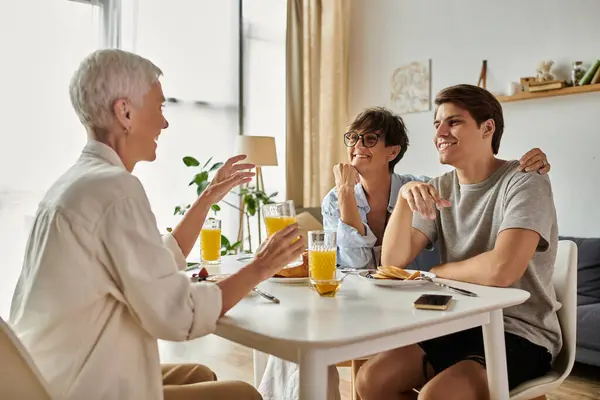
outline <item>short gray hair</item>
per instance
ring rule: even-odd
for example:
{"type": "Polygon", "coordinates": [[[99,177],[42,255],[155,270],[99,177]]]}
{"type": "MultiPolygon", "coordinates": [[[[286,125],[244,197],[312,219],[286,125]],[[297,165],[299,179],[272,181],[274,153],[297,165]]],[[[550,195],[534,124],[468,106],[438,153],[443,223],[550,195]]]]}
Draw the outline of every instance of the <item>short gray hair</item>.
{"type": "Polygon", "coordinates": [[[88,128],[97,129],[108,129],[113,122],[114,116],[113,104],[116,100],[124,98],[141,107],[143,97],[150,89],[152,84],[158,81],[163,72],[150,61],[136,54],[116,49],[102,49],[94,52],[84,59],[72,77],[69,90],[71,102],[82,124],[88,128]]]}

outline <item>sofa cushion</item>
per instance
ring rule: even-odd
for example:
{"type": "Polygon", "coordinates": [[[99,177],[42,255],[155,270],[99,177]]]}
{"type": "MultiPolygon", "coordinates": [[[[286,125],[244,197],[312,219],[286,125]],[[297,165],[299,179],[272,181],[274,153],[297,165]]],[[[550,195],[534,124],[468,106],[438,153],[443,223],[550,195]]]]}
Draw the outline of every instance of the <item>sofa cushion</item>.
{"type": "Polygon", "coordinates": [[[600,335],[597,334],[600,332],[600,304],[588,304],[590,305],[580,306],[577,309],[578,318],[577,319],[577,345],[583,347],[594,350],[600,351],[600,335]]]}
{"type": "Polygon", "coordinates": [[[576,243],[578,250],[578,287],[577,291],[578,295],[588,298],[593,298],[600,302],[600,238],[588,238],[566,237],[560,237],[560,240],[570,240],[576,243]]]}

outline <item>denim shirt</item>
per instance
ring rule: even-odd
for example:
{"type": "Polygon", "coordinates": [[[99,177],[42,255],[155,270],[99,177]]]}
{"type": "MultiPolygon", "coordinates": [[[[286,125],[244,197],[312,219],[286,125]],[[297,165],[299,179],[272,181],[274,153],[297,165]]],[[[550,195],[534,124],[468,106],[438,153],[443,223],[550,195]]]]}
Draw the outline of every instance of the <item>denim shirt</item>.
{"type": "MultiPolygon", "coordinates": [[[[364,225],[366,234],[362,235],[354,228],[341,221],[337,190],[333,188],[325,197],[322,203],[323,229],[337,231],[337,263],[339,267],[354,268],[363,268],[374,267],[373,253],[377,239],[367,223],[367,214],[371,211],[362,185],[358,183],[353,187],[361,220],[364,225]]],[[[391,173],[391,187],[387,211],[391,214],[396,203],[401,188],[406,182],[417,181],[428,182],[431,178],[424,176],[419,176],[391,173]]]]}

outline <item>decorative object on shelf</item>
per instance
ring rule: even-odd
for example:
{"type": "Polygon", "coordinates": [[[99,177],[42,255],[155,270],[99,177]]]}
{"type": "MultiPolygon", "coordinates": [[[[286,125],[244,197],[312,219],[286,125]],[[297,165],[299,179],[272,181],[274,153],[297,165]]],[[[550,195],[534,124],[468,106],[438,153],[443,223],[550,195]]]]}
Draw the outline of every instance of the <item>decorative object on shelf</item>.
{"type": "Polygon", "coordinates": [[[578,84],[581,86],[586,85],[591,83],[596,73],[600,68],[600,59],[598,59],[592,64],[588,70],[584,73],[582,77],[579,81],[578,84]]]}
{"type": "Polygon", "coordinates": [[[480,73],[479,79],[477,85],[479,87],[486,89],[487,87],[487,60],[483,60],[482,63],[482,67],[480,73]]]}
{"type": "MultiPolygon", "coordinates": [[[[264,194],[264,183],[262,173],[262,167],[267,166],[278,166],[275,138],[266,136],[257,136],[241,135],[237,137],[235,145],[236,154],[244,154],[248,157],[243,161],[255,164],[256,168],[256,191],[264,194]]],[[[262,205],[272,203],[271,199],[278,194],[277,193],[267,196],[259,197],[254,201],[246,195],[250,194],[254,187],[248,186],[241,189],[240,204],[240,222],[238,236],[238,241],[242,240],[242,249],[243,247],[244,228],[243,219],[246,211],[253,216],[256,212],[258,216],[258,239],[259,245],[262,241],[261,218],[261,211],[260,209],[262,205]]],[[[249,240],[249,250],[252,250],[252,244],[249,240]]],[[[250,230],[249,222],[246,229],[250,230]]],[[[250,237],[250,231],[247,236],[250,237]]]]}
{"type": "Polygon", "coordinates": [[[508,86],[508,88],[507,95],[511,96],[516,94],[522,91],[522,85],[518,82],[510,82],[508,86]]]}
{"type": "Polygon", "coordinates": [[[590,83],[591,84],[600,84],[600,66],[596,71],[590,83]]]}
{"type": "Polygon", "coordinates": [[[520,80],[521,88],[521,92],[526,92],[530,83],[535,83],[536,81],[536,77],[521,77],[520,80]]]}
{"type": "Polygon", "coordinates": [[[398,68],[393,72],[391,82],[391,103],[396,112],[403,114],[417,112],[427,111],[431,110],[431,59],[424,61],[415,61],[398,68]]]}
{"type": "Polygon", "coordinates": [[[509,102],[527,100],[537,99],[541,98],[563,96],[596,92],[600,92],[600,84],[593,84],[595,85],[590,85],[570,87],[565,87],[561,89],[553,90],[548,90],[540,92],[532,92],[524,91],[511,96],[497,95],[496,98],[501,102],[509,102]]]}
{"type": "Polygon", "coordinates": [[[552,80],[550,81],[542,81],[529,83],[527,89],[528,92],[539,92],[544,91],[561,89],[566,86],[565,82],[561,80],[552,80]]]}
{"type": "Polygon", "coordinates": [[[573,67],[571,73],[571,80],[572,86],[577,86],[579,82],[583,76],[585,72],[582,61],[577,61],[573,63],[573,67]]]}
{"type": "Polygon", "coordinates": [[[552,73],[551,74],[551,69],[554,63],[554,61],[550,60],[546,60],[539,63],[537,70],[536,68],[536,81],[539,82],[554,81],[555,79],[552,73]]]}

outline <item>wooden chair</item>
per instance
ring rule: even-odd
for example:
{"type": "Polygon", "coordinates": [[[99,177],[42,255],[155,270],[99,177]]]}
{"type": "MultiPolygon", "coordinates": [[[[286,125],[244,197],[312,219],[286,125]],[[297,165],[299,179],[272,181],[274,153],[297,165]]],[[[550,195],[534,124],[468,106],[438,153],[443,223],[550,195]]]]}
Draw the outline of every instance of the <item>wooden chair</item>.
{"type": "Polygon", "coordinates": [[[0,361],[0,399],[20,399],[43,400],[51,400],[46,382],[35,365],[29,354],[16,336],[2,318],[0,318],[0,361]]]}
{"type": "Polygon", "coordinates": [[[366,359],[357,359],[355,360],[347,361],[337,364],[336,367],[351,367],[351,376],[352,396],[352,400],[361,400],[356,390],[355,385],[355,380],[359,370],[363,364],[368,360],[366,359]]]}

